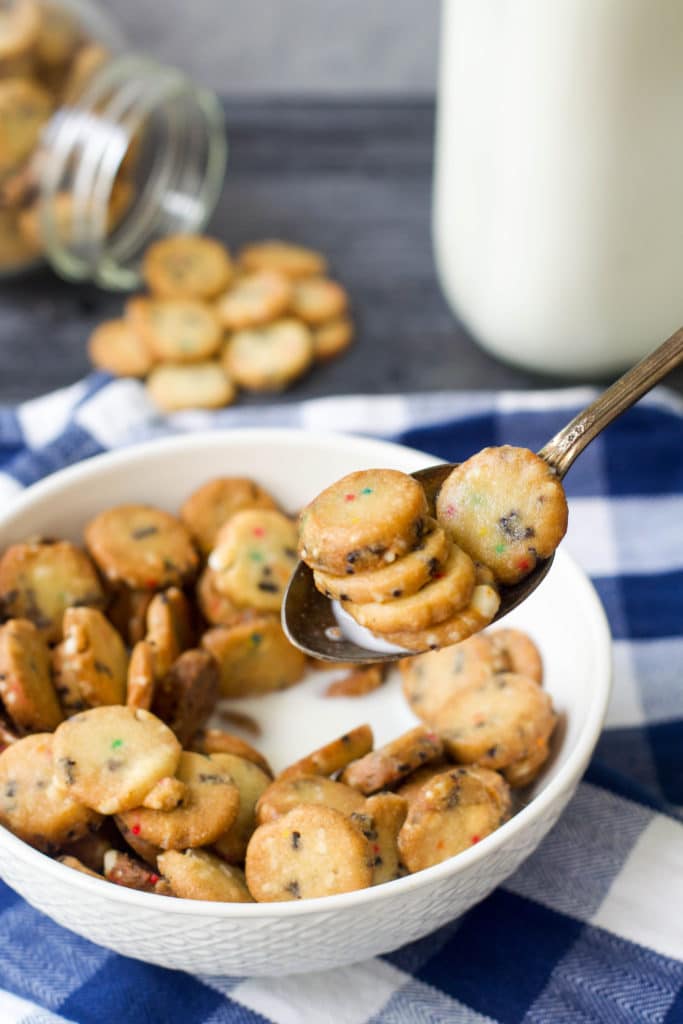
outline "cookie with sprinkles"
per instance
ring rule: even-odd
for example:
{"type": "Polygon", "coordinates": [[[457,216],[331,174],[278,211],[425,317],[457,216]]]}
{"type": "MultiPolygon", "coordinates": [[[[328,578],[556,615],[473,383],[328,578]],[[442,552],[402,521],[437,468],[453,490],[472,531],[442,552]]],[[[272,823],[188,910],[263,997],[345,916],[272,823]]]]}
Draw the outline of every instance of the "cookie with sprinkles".
{"type": "Polygon", "coordinates": [[[0,561],[0,617],[29,619],[38,628],[49,643],[62,639],[62,620],[65,609],[74,606],[103,607],[105,602],[104,591],[92,561],[80,547],[65,541],[15,544],[6,549],[0,561]]]}
{"type": "Polygon", "coordinates": [[[189,849],[183,852],[170,849],[158,857],[158,867],[168,881],[174,895],[181,898],[222,902],[253,902],[253,898],[249,892],[243,871],[234,865],[230,865],[206,850],[189,849]]]}
{"type": "Polygon", "coordinates": [[[543,678],[543,663],[539,649],[529,635],[520,630],[509,628],[505,628],[486,632],[485,638],[495,654],[497,665],[496,671],[506,671],[524,675],[541,685],[543,678]]]}
{"type": "Polygon", "coordinates": [[[484,449],[456,467],[446,479],[437,498],[437,518],[455,542],[473,558],[489,567],[500,582],[511,586],[531,572],[538,561],[551,556],[566,532],[568,513],[564,489],[555,471],[541,458],[527,449],[502,446],[484,449]]]}
{"type": "Polygon", "coordinates": [[[181,850],[191,847],[210,845],[235,822],[239,809],[239,791],[230,776],[221,770],[217,764],[205,756],[189,752],[182,752],[175,776],[188,788],[186,804],[169,811],[155,810],[140,806],[119,814],[118,818],[134,833],[147,842],[164,849],[176,849],[181,850]]]}
{"type": "Polygon", "coordinates": [[[484,769],[472,770],[465,767],[456,767],[433,778],[424,786],[416,800],[412,804],[398,837],[398,846],[401,858],[411,872],[419,871],[445,860],[473,846],[498,828],[506,816],[497,797],[499,783],[485,784],[484,769]]]}
{"type": "Polygon", "coordinates": [[[351,819],[361,830],[369,845],[373,873],[372,884],[377,885],[400,877],[407,872],[401,863],[398,848],[398,836],[408,811],[408,802],[401,796],[394,793],[378,793],[364,801],[362,809],[351,814],[351,819]]]}
{"type": "Polygon", "coordinates": [[[271,902],[312,898],[363,889],[372,884],[372,870],[368,843],[361,831],[340,811],[321,805],[307,804],[296,807],[284,816],[257,828],[249,843],[246,858],[246,877],[249,890],[258,902],[271,902]]]}
{"type": "Polygon", "coordinates": [[[349,764],[342,773],[341,781],[368,796],[384,788],[398,784],[414,770],[440,757],[443,752],[443,743],[438,735],[423,726],[418,726],[393,740],[349,764]]]}
{"type": "Polygon", "coordinates": [[[309,368],[313,360],[313,340],[309,328],[299,320],[292,318],[283,318],[261,326],[242,329],[234,332],[227,341],[222,360],[225,371],[237,385],[247,390],[260,391],[279,391],[286,388],[309,368]]]}
{"type": "Polygon", "coordinates": [[[399,664],[403,694],[412,712],[425,721],[430,722],[458,691],[471,684],[486,680],[497,671],[498,661],[487,634],[478,634],[458,644],[404,659],[399,664]]]}
{"type": "Polygon", "coordinates": [[[262,615],[229,627],[218,626],[207,631],[202,637],[201,644],[217,661],[220,669],[221,693],[223,697],[254,696],[284,689],[299,681],[304,673],[306,665],[305,655],[288,641],[280,625],[279,619],[272,615],[262,615]]]}
{"type": "Polygon", "coordinates": [[[157,872],[123,852],[115,849],[109,849],[105,855],[104,860],[104,875],[107,880],[115,884],[139,891],[150,892],[162,895],[172,895],[170,887],[165,879],[161,878],[157,872]]]}
{"type": "Polygon", "coordinates": [[[6,711],[19,731],[38,732],[53,730],[62,721],[63,715],[52,679],[49,652],[43,636],[29,620],[13,619],[0,626],[0,695],[6,711]]]}
{"type": "Polygon", "coordinates": [[[259,610],[276,612],[280,610],[284,593],[297,561],[297,530],[293,522],[278,511],[266,509],[247,509],[234,514],[219,532],[215,546],[209,557],[209,566],[215,574],[214,581],[216,588],[240,606],[248,606],[259,610]]]}
{"type": "Polygon", "coordinates": [[[53,852],[62,845],[79,839],[98,827],[101,820],[99,815],[87,807],[72,794],[64,791],[57,786],[53,764],[53,736],[48,733],[39,733],[23,738],[0,754],[0,823],[26,842],[44,852],[53,852]]]}
{"type": "Polygon", "coordinates": [[[192,492],[180,508],[180,517],[190,532],[200,551],[205,555],[209,555],[214,546],[219,530],[235,513],[248,509],[256,508],[277,509],[277,502],[267,491],[253,480],[243,477],[220,477],[210,480],[192,492]]]}
{"type": "Polygon", "coordinates": [[[64,640],[53,650],[52,661],[56,688],[65,709],[69,714],[90,707],[112,704],[123,704],[125,699],[128,664],[128,655],[121,636],[104,615],[95,608],[66,608],[63,621],[64,640]]]}
{"type": "Polygon", "coordinates": [[[383,603],[414,594],[441,572],[450,552],[451,546],[446,534],[433,519],[425,518],[424,537],[412,551],[390,563],[372,571],[353,574],[336,575],[317,570],[313,571],[316,588],[332,599],[362,604],[370,602],[383,603]]]}
{"type": "Polygon", "coordinates": [[[219,590],[216,585],[216,572],[207,566],[201,574],[196,586],[196,598],[200,611],[207,623],[213,626],[223,625],[232,626],[258,616],[258,612],[252,608],[238,606],[233,600],[219,590]]]}
{"type": "Polygon", "coordinates": [[[392,469],[373,469],[354,472],[340,479],[320,493],[300,514],[299,555],[311,568],[336,575],[349,575],[381,568],[412,550],[421,543],[428,529],[428,509],[425,494],[420,484],[408,475],[392,469]]]}
{"type": "Polygon", "coordinates": [[[222,243],[209,237],[196,235],[173,235],[159,240],[148,247],[145,254],[142,271],[146,283],[153,294],[164,297],[189,298],[204,300],[213,298],[227,287],[233,277],[233,266],[228,251],[222,243]]]}
{"type": "Polygon", "coordinates": [[[271,777],[260,767],[248,759],[227,753],[211,754],[211,760],[215,762],[221,770],[229,775],[239,790],[240,802],[238,816],[225,833],[213,842],[213,847],[224,859],[233,864],[243,864],[248,842],[256,827],[256,808],[258,800],[271,783],[271,777]]]}
{"type": "Polygon", "coordinates": [[[329,776],[341,771],[353,762],[369,753],[373,749],[374,739],[371,727],[367,724],[362,724],[327,743],[285,768],[278,776],[278,780],[309,774],[329,776]]]}
{"type": "Polygon", "coordinates": [[[175,773],[182,750],[173,732],[155,716],[144,710],[117,706],[107,706],[86,710],[60,724],[54,735],[54,754],[56,778],[62,790],[89,807],[103,814],[116,814],[139,805],[160,779],[175,773]]]}
{"type": "Polygon", "coordinates": [[[106,509],[87,524],[85,531],[86,544],[96,564],[105,577],[114,584],[121,583],[135,589],[160,590],[172,586],[181,586],[195,576],[199,563],[198,556],[186,527],[174,516],[153,506],[128,504],[106,509]]]}
{"type": "Polygon", "coordinates": [[[493,586],[486,584],[477,584],[474,588],[469,604],[463,609],[444,621],[427,627],[421,630],[405,630],[383,634],[383,639],[405,649],[419,652],[432,650],[457,644],[483,629],[493,621],[500,604],[500,596],[493,586]]]}
{"type": "Polygon", "coordinates": [[[259,825],[271,821],[286,814],[295,807],[302,804],[313,804],[332,807],[346,815],[361,809],[365,802],[360,793],[350,787],[320,775],[299,775],[272,782],[260,797],[256,809],[256,819],[259,825]]]}

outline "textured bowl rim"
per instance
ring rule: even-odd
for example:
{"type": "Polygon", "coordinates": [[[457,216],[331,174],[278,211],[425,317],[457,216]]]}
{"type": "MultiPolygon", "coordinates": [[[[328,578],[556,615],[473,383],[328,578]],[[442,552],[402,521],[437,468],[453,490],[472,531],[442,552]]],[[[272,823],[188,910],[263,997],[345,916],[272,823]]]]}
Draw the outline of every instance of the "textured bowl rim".
{"type": "MultiPolygon", "coordinates": [[[[119,903],[173,914],[215,917],[228,921],[259,918],[285,918],[348,910],[401,896],[467,870],[508,843],[551,809],[557,798],[578,785],[602,730],[610,694],[612,674],[611,637],[607,616],[592,582],[567,553],[559,548],[555,559],[572,578],[582,604],[589,608],[593,650],[596,658],[595,689],[590,698],[584,726],[564,765],[542,791],[497,830],[472,847],[432,867],[377,886],[341,894],[303,900],[266,903],[229,903],[174,898],[129,889],[80,873],[43,854],[0,826],[0,844],[28,865],[53,877],[56,883],[66,881],[88,893],[119,903]]],[[[28,487],[13,500],[4,515],[0,516],[0,527],[37,501],[58,495],[63,486],[86,479],[100,470],[138,462],[163,451],[259,443],[305,445],[312,441],[315,446],[343,452],[354,450],[366,456],[374,452],[394,463],[398,451],[404,464],[406,454],[418,466],[432,464],[435,457],[417,449],[371,437],[316,431],[315,436],[303,429],[246,427],[175,435],[132,445],[97,455],[58,471],[28,487]]]]}

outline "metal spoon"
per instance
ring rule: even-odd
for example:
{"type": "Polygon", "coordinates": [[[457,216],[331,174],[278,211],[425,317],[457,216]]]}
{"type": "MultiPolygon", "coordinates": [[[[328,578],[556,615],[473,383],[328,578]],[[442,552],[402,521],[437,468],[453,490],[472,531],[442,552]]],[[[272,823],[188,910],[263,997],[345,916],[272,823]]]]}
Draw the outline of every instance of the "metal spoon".
{"type": "MultiPolygon", "coordinates": [[[[683,327],[665,342],[623,375],[546,444],[538,454],[563,478],[577,457],[599,433],[683,361],[683,327]]],[[[285,595],[282,612],[283,628],[290,641],[307,654],[322,660],[358,662],[388,662],[415,652],[386,653],[359,645],[340,633],[331,602],[315,588],[312,570],[300,561],[291,579],[285,595]]],[[[516,585],[500,588],[501,603],[494,622],[501,618],[527,598],[546,576],[553,561],[552,557],[538,562],[534,570],[516,585]]],[[[454,468],[456,464],[439,464],[411,474],[424,485],[429,502],[434,502],[445,479],[454,468]]]]}

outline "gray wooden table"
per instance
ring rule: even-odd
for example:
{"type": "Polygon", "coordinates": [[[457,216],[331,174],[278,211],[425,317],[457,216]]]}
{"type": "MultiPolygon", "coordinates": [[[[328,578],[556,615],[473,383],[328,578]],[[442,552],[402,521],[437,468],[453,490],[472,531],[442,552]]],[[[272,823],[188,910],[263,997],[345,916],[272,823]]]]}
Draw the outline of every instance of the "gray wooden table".
{"type": "MultiPolygon", "coordinates": [[[[429,100],[367,102],[241,101],[225,105],[231,153],[225,190],[210,229],[233,246],[259,237],[280,236],[319,248],[329,256],[333,271],[350,291],[358,327],[358,344],[342,359],[317,369],[284,396],[286,400],[342,393],[409,391],[451,388],[468,389],[550,387],[568,382],[520,371],[497,362],[480,350],[451,314],[440,293],[435,274],[430,243],[431,162],[434,110],[429,100]]],[[[46,269],[0,285],[0,402],[15,402],[69,383],[89,372],[84,346],[90,330],[102,319],[119,315],[124,298],[87,286],[65,285],[46,269]]],[[[683,369],[669,380],[683,392],[683,369]]],[[[259,395],[249,401],[268,401],[259,395]]]]}

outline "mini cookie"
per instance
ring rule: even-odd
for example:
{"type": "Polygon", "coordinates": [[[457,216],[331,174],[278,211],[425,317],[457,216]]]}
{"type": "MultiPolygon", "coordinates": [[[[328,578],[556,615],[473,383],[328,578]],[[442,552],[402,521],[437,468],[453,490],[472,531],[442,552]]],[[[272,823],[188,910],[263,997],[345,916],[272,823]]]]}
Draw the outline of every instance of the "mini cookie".
{"type": "Polygon", "coordinates": [[[54,752],[56,776],[61,787],[73,797],[103,814],[116,814],[138,806],[160,779],[174,774],[182,750],[175,736],[158,718],[146,711],[118,706],[96,708],[80,713],[60,725],[54,735],[54,752]]]}
{"type": "Polygon", "coordinates": [[[218,299],[216,306],[217,315],[224,328],[232,331],[267,324],[286,313],[293,299],[293,288],[288,277],[271,269],[243,275],[237,279],[229,290],[218,299]]]}
{"type": "Polygon", "coordinates": [[[475,773],[467,768],[455,768],[437,776],[427,783],[410,808],[405,822],[399,834],[398,843],[401,858],[411,872],[419,871],[445,860],[477,843],[498,828],[504,819],[498,801],[482,779],[482,768],[475,773]]]}
{"type": "Polygon", "coordinates": [[[356,573],[380,568],[412,550],[421,542],[427,530],[427,501],[421,485],[410,476],[395,470],[378,469],[359,471],[345,476],[319,494],[300,514],[299,556],[312,568],[339,575],[356,573]]]}
{"type": "Polygon", "coordinates": [[[183,592],[176,587],[172,587],[154,596],[148,607],[146,618],[147,630],[145,638],[152,650],[155,677],[160,680],[169,670],[181,653],[192,645],[193,633],[189,603],[183,592]]]}
{"type": "Polygon", "coordinates": [[[63,620],[64,640],[53,651],[53,667],[55,675],[55,686],[65,710],[70,713],[89,707],[114,704],[123,704],[125,700],[128,663],[128,655],[121,637],[104,615],[95,608],[66,608],[63,620]]]}
{"type": "Polygon", "coordinates": [[[561,482],[552,468],[544,460],[527,449],[503,446],[484,449],[455,468],[443,484],[437,500],[437,518],[454,540],[476,560],[483,562],[501,582],[510,585],[516,583],[534,569],[538,559],[548,558],[559,544],[567,529],[567,502],[561,482]]]}
{"type": "Polygon", "coordinates": [[[142,505],[122,505],[106,509],[92,520],[85,529],[86,544],[94,560],[105,577],[115,583],[122,583],[135,589],[156,590],[182,585],[193,578],[197,570],[199,560],[187,530],[180,521],[168,513],[153,507],[142,505]]]}
{"type": "Polygon", "coordinates": [[[62,864],[72,869],[88,875],[92,877],[104,880],[104,876],[98,872],[90,868],[77,858],[71,855],[58,856],[57,860],[62,864]]]}
{"type": "Polygon", "coordinates": [[[485,636],[497,657],[499,666],[495,671],[505,671],[523,675],[541,684],[543,679],[543,665],[540,653],[532,639],[525,633],[519,630],[508,628],[488,632],[485,636]]]}
{"type": "Polygon", "coordinates": [[[215,574],[215,587],[238,605],[252,607],[262,611],[279,612],[286,587],[297,564],[297,532],[294,523],[280,512],[267,509],[247,509],[232,516],[219,532],[215,546],[209,557],[209,566],[215,574]]]}
{"type": "Polygon", "coordinates": [[[215,762],[222,772],[230,776],[239,790],[240,803],[237,817],[228,830],[213,843],[214,849],[227,861],[234,864],[243,863],[248,843],[256,827],[256,808],[258,800],[271,784],[270,776],[250,760],[235,755],[224,753],[218,753],[211,756],[211,760],[215,762]]]}
{"type": "Polygon", "coordinates": [[[240,251],[239,258],[240,265],[247,271],[274,270],[294,279],[325,273],[327,268],[326,260],[322,254],[301,246],[279,240],[266,240],[247,245],[240,251]]]}
{"type": "Polygon", "coordinates": [[[167,882],[155,871],[150,870],[146,865],[136,860],[125,853],[111,848],[104,856],[104,875],[107,880],[115,884],[140,891],[150,892],[162,895],[173,895],[167,882]]]}
{"type": "Polygon", "coordinates": [[[223,367],[238,386],[251,390],[279,391],[285,388],[305,372],[313,362],[313,343],[310,330],[298,320],[287,318],[274,321],[264,326],[238,330],[229,337],[223,355],[223,367]]]}
{"type": "Polygon", "coordinates": [[[431,721],[459,690],[471,684],[486,680],[497,671],[497,660],[488,635],[478,634],[458,644],[402,660],[399,665],[402,679],[403,694],[412,711],[420,718],[427,722],[431,721]]]}
{"type": "Polygon", "coordinates": [[[541,736],[537,739],[534,747],[523,757],[502,769],[502,773],[511,788],[522,788],[528,786],[537,777],[550,754],[548,741],[541,736]]]}
{"type": "Polygon", "coordinates": [[[273,781],[261,795],[256,808],[256,821],[261,825],[284,815],[300,804],[317,804],[332,807],[346,815],[363,808],[365,802],[360,793],[344,784],[319,775],[297,775],[299,776],[273,781]]]}
{"type": "Polygon", "coordinates": [[[418,726],[350,764],[346,767],[341,776],[343,782],[366,795],[374,793],[384,788],[398,783],[417,768],[441,756],[444,747],[439,736],[422,726],[418,726]]]}
{"type": "Polygon", "coordinates": [[[500,606],[500,596],[492,586],[483,584],[475,586],[468,606],[445,621],[417,631],[400,631],[383,634],[384,639],[408,650],[421,651],[433,650],[443,647],[451,646],[464,640],[484,628],[492,622],[500,606]]]}
{"type": "Polygon", "coordinates": [[[196,596],[200,611],[208,624],[216,626],[233,626],[258,616],[257,612],[253,609],[240,607],[230,598],[219,591],[216,585],[217,573],[207,566],[201,574],[196,587],[196,596]]]}
{"type": "Polygon", "coordinates": [[[409,806],[412,806],[425,785],[427,783],[437,776],[452,768],[452,764],[444,757],[441,757],[410,774],[394,791],[405,800],[409,806]]]}
{"type": "Polygon", "coordinates": [[[53,103],[51,95],[36,83],[26,78],[9,78],[0,80],[0,175],[9,171],[29,157],[39,141],[41,132],[52,111],[53,103]]]}
{"type": "Polygon", "coordinates": [[[546,742],[553,730],[556,720],[550,696],[529,678],[511,673],[502,673],[460,689],[430,722],[439,732],[450,755],[461,763],[476,763],[489,768],[503,768],[527,756],[538,747],[539,741],[546,742]]]}
{"type": "Polygon", "coordinates": [[[254,696],[284,689],[299,681],[303,675],[306,665],[305,656],[287,640],[278,619],[272,616],[261,616],[231,627],[215,627],[207,631],[202,638],[201,645],[215,657],[220,667],[221,679],[221,693],[223,697],[254,696]]]}
{"type": "Polygon", "coordinates": [[[374,741],[373,733],[370,725],[364,724],[344,734],[321,747],[284,769],[278,776],[279,780],[310,774],[328,776],[340,771],[353,762],[369,753],[372,749],[374,741]]]}
{"type": "Polygon", "coordinates": [[[154,596],[153,592],[146,590],[136,590],[123,586],[113,588],[111,599],[107,609],[107,616],[129,647],[133,647],[145,638],[147,630],[146,616],[148,608],[154,596]]]}
{"type": "Polygon", "coordinates": [[[352,671],[342,678],[334,681],[324,691],[324,697],[338,697],[357,698],[372,692],[380,687],[383,683],[386,675],[385,666],[378,664],[362,666],[352,671]]]}
{"type": "Polygon", "coordinates": [[[221,754],[231,754],[250,761],[256,765],[272,779],[273,772],[266,758],[248,742],[237,736],[218,729],[205,729],[199,731],[193,739],[191,749],[196,752],[208,755],[221,754]]]}
{"type": "Polygon", "coordinates": [[[142,804],[145,808],[156,810],[171,811],[188,802],[188,791],[186,786],[180,779],[170,776],[161,779],[145,797],[142,804]]]}
{"type": "Polygon", "coordinates": [[[85,552],[68,541],[16,544],[6,549],[0,561],[0,617],[28,619],[33,622],[49,643],[62,639],[62,620],[65,609],[72,606],[104,607],[105,596],[94,566],[85,552]]]}
{"type": "Polygon", "coordinates": [[[354,337],[354,325],[349,317],[341,317],[321,324],[315,327],[312,332],[313,337],[314,359],[320,362],[335,358],[340,355],[349,347],[354,337]]]}
{"type": "Polygon", "coordinates": [[[348,303],[348,297],[346,292],[337,282],[321,277],[310,277],[295,282],[292,303],[292,312],[310,325],[319,325],[341,316],[346,310],[348,303]]]}
{"type": "Polygon", "coordinates": [[[412,551],[389,564],[370,572],[336,576],[316,569],[314,575],[316,587],[330,599],[359,603],[383,603],[414,594],[441,572],[451,550],[451,545],[444,531],[433,520],[426,518],[425,523],[425,534],[422,540],[412,551]]]}
{"type": "Polygon", "coordinates": [[[211,480],[193,492],[181,507],[180,516],[203,555],[209,555],[215,544],[219,530],[235,513],[248,509],[261,508],[277,510],[277,504],[270,494],[251,479],[240,477],[220,477],[211,480]]]}
{"type": "Polygon", "coordinates": [[[53,736],[47,732],[25,737],[0,754],[0,823],[26,842],[44,852],[51,852],[64,844],[77,840],[98,827],[101,818],[68,793],[63,792],[56,783],[53,761],[53,736]]]}
{"type": "Polygon", "coordinates": [[[156,681],[151,710],[174,731],[182,746],[186,746],[213,711],[220,692],[220,674],[218,664],[208,652],[200,650],[188,650],[179,656],[166,674],[156,681]]]}
{"type": "Polygon", "coordinates": [[[150,245],[145,254],[142,271],[146,283],[152,293],[163,297],[209,299],[217,295],[228,286],[233,275],[232,263],[227,249],[215,239],[197,235],[176,235],[164,238],[150,245]]]}
{"type": "Polygon", "coordinates": [[[146,641],[139,641],[132,650],[128,668],[126,691],[126,705],[130,708],[150,711],[152,704],[156,683],[156,677],[154,667],[154,652],[151,645],[146,641]]]}
{"type": "Polygon", "coordinates": [[[157,863],[157,858],[162,851],[160,847],[148,842],[142,838],[137,828],[134,829],[129,827],[119,818],[106,819],[113,821],[121,837],[134,853],[154,869],[156,869],[157,863]]]}
{"type": "Polygon", "coordinates": [[[34,0],[14,0],[16,1],[0,9],[0,61],[10,60],[21,56],[32,47],[36,40],[40,29],[41,15],[39,7],[34,0]]]}
{"type": "Polygon", "coordinates": [[[246,884],[244,873],[237,867],[227,864],[219,858],[204,850],[189,849],[183,852],[170,850],[160,855],[158,859],[159,870],[163,871],[175,896],[187,899],[204,900],[224,902],[254,902],[246,884]]]}
{"type": "Polygon", "coordinates": [[[239,809],[239,791],[228,774],[221,771],[215,762],[197,753],[182,752],[176,775],[188,789],[186,806],[181,806],[171,811],[151,810],[140,805],[117,816],[131,831],[149,843],[164,849],[180,849],[211,844],[231,826],[237,817],[239,809]]]}
{"type": "Polygon", "coordinates": [[[372,882],[372,868],[370,864],[368,843],[358,828],[342,813],[330,807],[309,804],[296,807],[284,816],[257,828],[249,843],[246,859],[246,877],[249,890],[257,901],[265,902],[312,898],[357,890],[368,887],[372,882]]]}
{"type": "Polygon", "coordinates": [[[6,711],[19,729],[26,732],[39,732],[55,729],[63,718],[56,691],[51,677],[49,652],[43,636],[29,620],[12,619],[0,627],[0,695],[6,711]]]}
{"type": "Polygon", "coordinates": [[[381,793],[367,799],[364,803],[362,811],[351,813],[351,819],[361,830],[369,845],[373,873],[372,884],[377,885],[400,877],[405,871],[401,864],[398,849],[398,836],[408,811],[408,802],[402,797],[393,793],[381,793]]]}
{"type": "Polygon", "coordinates": [[[199,363],[214,355],[219,349],[222,339],[222,332],[218,319],[211,309],[198,300],[186,299],[152,299],[138,298],[128,303],[127,314],[131,328],[137,332],[155,359],[178,364],[187,363],[199,363]]]}
{"type": "Polygon", "coordinates": [[[154,368],[147,381],[147,393],[154,404],[163,411],[172,412],[198,408],[221,408],[233,402],[236,396],[235,386],[220,364],[214,360],[182,366],[167,365],[154,368]]]}
{"type": "Polygon", "coordinates": [[[147,346],[133,326],[127,320],[119,319],[104,322],[97,326],[88,340],[88,353],[90,360],[95,367],[117,376],[146,377],[153,364],[153,359],[147,346]]]}
{"type": "Polygon", "coordinates": [[[475,587],[475,569],[471,558],[454,544],[446,563],[423,588],[411,595],[401,597],[389,602],[357,604],[349,601],[342,602],[343,608],[361,625],[376,633],[386,634],[403,630],[416,631],[444,621],[467,606],[475,587]]]}

